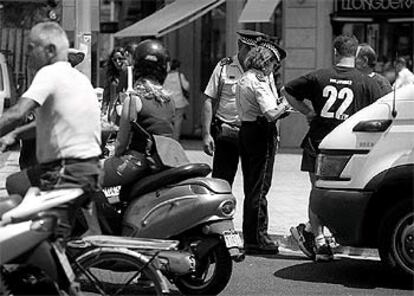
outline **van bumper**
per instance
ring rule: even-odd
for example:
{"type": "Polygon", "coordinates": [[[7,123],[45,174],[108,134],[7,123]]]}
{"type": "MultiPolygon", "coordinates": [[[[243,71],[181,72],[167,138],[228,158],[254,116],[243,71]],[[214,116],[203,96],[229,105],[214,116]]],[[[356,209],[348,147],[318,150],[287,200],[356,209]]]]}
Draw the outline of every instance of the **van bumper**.
{"type": "Polygon", "coordinates": [[[336,239],[340,244],[358,247],[364,245],[363,229],[363,225],[368,203],[373,192],[361,191],[356,191],[332,189],[315,188],[311,190],[310,205],[312,210],[320,219],[324,225],[328,227],[331,232],[334,233],[336,239]]]}

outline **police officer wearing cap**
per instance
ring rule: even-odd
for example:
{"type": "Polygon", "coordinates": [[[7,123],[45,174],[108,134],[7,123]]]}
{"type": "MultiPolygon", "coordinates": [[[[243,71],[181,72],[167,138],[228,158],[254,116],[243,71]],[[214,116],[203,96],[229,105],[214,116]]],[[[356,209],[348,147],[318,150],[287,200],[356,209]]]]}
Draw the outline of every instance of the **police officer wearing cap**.
{"type": "Polygon", "coordinates": [[[221,60],[216,66],[211,76],[207,86],[204,92],[204,103],[202,113],[202,126],[203,148],[206,154],[213,156],[213,169],[212,176],[226,180],[231,186],[236,174],[239,161],[238,136],[238,129],[240,125],[235,98],[237,82],[244,72],[243,61],[246,55],[252,47],[256,46],[257,42],[265,38],[265,34],[258,32],[246,30],[242,30],[237,32],[239,36],[238,45],[238,54],[232,57],[228,57],[221,60]],[[218,135],[223,129],[223,125],[235,132],[232,137],[224,138],[218,135]]]}
{"type": "Polygon", "coordinates": [[[282,59],[286,58],[286,52],[269,39],[259,42],[257,47],[251,49],[247,55],[244,64],[247,70],[238,81],[236,91],[236,100],[241,122],[240,135],[240,151],[245,193],[243,216],[243,232],[246,254],[278,254],[278,244],[272,241],[267,233],[268,225],[267,194],[271,186],[273,167],[277,144],[277,133],[276,121],[282,117],[286,116],[290,107],[284,98],[279,97],[274,81],[271,74],[276,66],[280,65],[282,59]]]}

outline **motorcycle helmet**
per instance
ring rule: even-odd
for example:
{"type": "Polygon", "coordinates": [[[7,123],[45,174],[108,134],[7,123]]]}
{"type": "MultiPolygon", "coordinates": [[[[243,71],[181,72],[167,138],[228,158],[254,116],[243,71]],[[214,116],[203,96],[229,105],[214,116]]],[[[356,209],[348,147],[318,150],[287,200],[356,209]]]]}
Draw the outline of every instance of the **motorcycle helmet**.
{"type": "Polygon", "coordinates": [[[147,78],[155,80],[162,85],[167,75],[167,66],[169,59],[169,55],[167,50],[164,46],[159,40],[151,39],[147,39],[139,43],[135,49],[134,58],[134,72],[135,80],[142,78],[147,78]]]}

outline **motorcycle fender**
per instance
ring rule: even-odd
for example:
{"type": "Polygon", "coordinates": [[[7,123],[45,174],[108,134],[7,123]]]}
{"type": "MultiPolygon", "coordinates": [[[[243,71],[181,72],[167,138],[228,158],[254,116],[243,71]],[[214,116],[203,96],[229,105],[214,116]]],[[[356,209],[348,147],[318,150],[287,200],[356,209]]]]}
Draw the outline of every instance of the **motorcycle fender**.
{"type": "Polygon", "coordinates": [[[196,247],[195,252],[197,256],[203,257],[210,249],[214,247],[221,242],[221,237],[223,237],[224,233],[228,231],[235,232],[233,221],[232,219],[227,219],[225,220],[221,220],[209,223],[203,226],[203,233],[209,236],[200,240],[196,247]]]}
{"type": "Polygon", "coordinates": [[[234,226],[233,220],[232,219],[229,219],[225,220],[221,220],[210,223],[203,226],[203,233],[206,234],[216,234],[223,235],[224,232],[229,231],[235,231],[234,226]]]}
{"type": "Polygon", "coordinates": [[[203,229],[203,233],[208,235],[213,234],[217,234],[221,236],[224,240],[228,249],[231,258],[237,262],[240,262],[244,260],[244,254],[242,251],[243,246],[241,241],[240,234],[235,231],[233,221],[230,219],[226,220],[223,220],[210,223],[211,224],[204,225],[203,229]]]}
{"type": "Polygon", "coordinates": [[[220,239],[217,237],[205,237],[201,239],[200,239],[195,246],[193,245],[192,245],[195,255],[199,258],[201,258],[207,254],[210,249],[214,247],[220,243],[220,239]]]}

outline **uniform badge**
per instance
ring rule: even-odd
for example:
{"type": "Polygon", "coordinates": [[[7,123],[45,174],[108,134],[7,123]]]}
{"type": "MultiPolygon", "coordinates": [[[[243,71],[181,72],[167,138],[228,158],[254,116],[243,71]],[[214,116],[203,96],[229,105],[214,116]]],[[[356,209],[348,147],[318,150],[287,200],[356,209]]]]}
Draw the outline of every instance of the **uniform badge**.
{"type": "Polygon", "coordinates": [[[220,62],[220,66],[228,65],[232,63],[233,61],[232,57],[227,57],[223,58],[220,62]]]}

